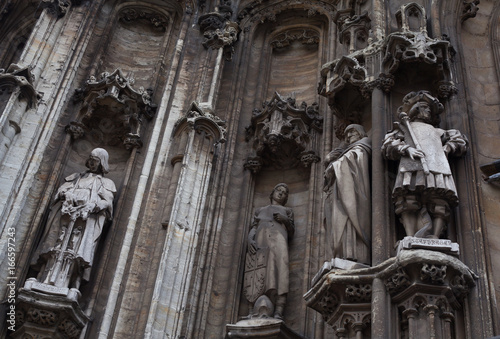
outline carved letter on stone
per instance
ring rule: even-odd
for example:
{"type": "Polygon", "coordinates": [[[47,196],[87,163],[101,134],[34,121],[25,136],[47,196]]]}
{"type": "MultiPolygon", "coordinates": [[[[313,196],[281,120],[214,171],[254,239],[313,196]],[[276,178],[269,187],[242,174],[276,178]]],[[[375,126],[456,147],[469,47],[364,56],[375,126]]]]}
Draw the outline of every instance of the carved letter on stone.
{"type": "Polygon", "coordinates": [[[36,250],[32,267],[39,272],[37,282],[30,279],[31,290],[37,290],[48,294],[67,295],[69,288],[79,289],[81,281],[89,279],[90,270],[93,264],[95,250],[100,236],[107,222],[112,218],[114,193],[117,191],[112,180],[103,177],[109,171],[107,151],[101,148],[96,148],[91,153],[86,163],[88,171],[81,173],[75,173],[65,178],[65,183],[60,186],[55,196],[55,202],[51,210],[40,244],[36,250]]]}
{"type": "Polygon", "coordinates": [[[270,196],[271,204],[260,208],[256,209],[253,224],[248,236],[248,251],[246,260],[244,284],[244,294],[251,306],[249,318],[273,317],[282,320],[287,294],[289,290],[288,239],[293,237],[295,228],[292,209],[284,206],[288,199],[289,190],[286,184],[281,183],[275,186],[270,196]]]}
{"type": "Polygon", "coordinates": [[[439,238],[444,230],[450,215],[450,208],[457,205],[458,199],[454,181],[448,161],[448,155],[460,156],[466,152],[468,145],[467,138],[457,130],[443,130],[437,127],[439,123],[439,115],[443,110],[443,105],[427,91],[410,92],[403,100],[403,105],[398,110],[401,123],[397,123],[394,129],[385,136],[382,151],[385,158],[393,160],[399,160],[399,167],[393,192],[396,213],[400,218],[407,235],[423,238],[439,238]]]}
{"type": "Polygon", "coordinates": [[[324,174],[325,178],[324,189],[326,193],[325,206],[325,213],[327,238],[332,251],[333,258],[337,257],[365,264],[370,264],[371,244],[371,203],[369,166],[371,153],[371,142],[361,125],[351,124],[345,130],[345,139],[342,145],[328,154],[325,160],[327,167],[324,174]]]}

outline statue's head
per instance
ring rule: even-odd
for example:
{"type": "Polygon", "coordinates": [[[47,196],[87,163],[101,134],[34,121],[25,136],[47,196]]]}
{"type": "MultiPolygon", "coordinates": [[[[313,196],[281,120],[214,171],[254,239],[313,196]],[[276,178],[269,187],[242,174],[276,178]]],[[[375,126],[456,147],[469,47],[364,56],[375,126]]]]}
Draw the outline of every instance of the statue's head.
{"type": "Polygon", "coordinates": [[[108,162],[109,154],[105,149],[101,148],[95,148],[91,153],[89,157],[86,162],[86,167],[90,169],[91,172],[105,174],[109,172],[109,167],[108,162]]]}
{"type": "Polygon", "coordinates": [[[273,200],[277,202],[282,205],[285,205],[287,202],[289,193],[289,189],[287,185],[284,183],[280,183],[276,185],[271,193],[270,198],[271,204],[273,200]]]}
{"type": "Polygon", "coordinates": [[[418,120],[426,122],[435,126],[439,125],[440,120],[439,115],[444,111],[444,106],[440,103],[438,99],[433,96],[428,91],[420,90],[422,91],[411,92],[403,98],[403,105],[398,108],[399,113],[403,112],[407,113],[408,117],[412,121],[418,120]]]}
{"type": "Polygon", "coordinates": [[[360,140],[365,137],[367,137],[367,135],[362,125],[356,124],[350,124],[344,129],[345,140],[349,145],[355,142],[360,140]]]}

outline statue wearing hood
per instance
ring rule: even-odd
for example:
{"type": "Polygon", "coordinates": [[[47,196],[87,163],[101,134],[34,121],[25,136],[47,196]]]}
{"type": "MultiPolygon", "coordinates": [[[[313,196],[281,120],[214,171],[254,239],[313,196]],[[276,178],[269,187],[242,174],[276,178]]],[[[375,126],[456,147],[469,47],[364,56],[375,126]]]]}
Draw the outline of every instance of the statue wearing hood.
{"type": "Polygon", "coordinates": [[[37,279],[39,282],[61,288],[74,288],[79,289],[82,279],[88,281],[94,258],[94,254],[101,234],[106,223],[112,219],[114,194],[116,190],[114,182],[103,175],[109,171],[107,151],[101,148],[96,148],[91,153],[86,162],[87,171],[82,173],[75,173],[65,178],[65,182],[60,186],[55,195],[53,205],[40,243],[33,258],[32,267],[39,272],[37,279]]]}
{"type": "Polygon", "coordinates": [[[351,124],[344,129],[345,140],[340,146],[329,153],[325,160],[324,184],[325,198],[325,221],[328,245],[327,250],[331,250],[332,258],[338,258],[352,261],[363,264],[371,264],[371,205],[370,172],[371,142],[362,126],[357,124],[351,124]]]}

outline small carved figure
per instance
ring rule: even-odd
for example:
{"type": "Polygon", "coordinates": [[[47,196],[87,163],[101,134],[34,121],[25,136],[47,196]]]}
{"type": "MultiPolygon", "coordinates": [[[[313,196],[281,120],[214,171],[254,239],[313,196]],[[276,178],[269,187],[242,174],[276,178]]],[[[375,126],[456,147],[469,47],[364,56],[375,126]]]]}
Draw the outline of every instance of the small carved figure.
{"type": "Polygon", "coordinates": [[[402,123],[396,123],[394,129],[385,136],[382,148],[383,157],[392,160],[399,160],[399,166],[393,193],[396,214],[399,216],[407,235],[424,238],[439,238],[448,222],[450,214],[450,209],[458,204],[458,198],[448,159],[449,155],[461,156],[466,152],[468,145],[467,138],[457,130],[444,130],[437,127],[439,123],[439,115],[443,109],[442,104],[427,91],[410,92],[403,100],[403,105],[399,109],[399,117],[402,123]]]}
{"type": "Polygon", "coordinates": [[[73,287],[79,289],[81,279],[88,280],[94,257],[94,253],[105,223],[112,219],[114,194],[116,190],[114,182],[103,175],[109,171],[107,151],[101,148],[96,148],[91,153],[86,163],[89,170],[83,173],[75,173],[65,178],[65,183],[60,186],[55,196],[55,201],[52,207],[45,230],[40,243],[35,253],[32,267],[39,272],[38,281],[61,288],[73,287]]]}
{"type": "Polygon", "coordinates": [[[345,139],[343,144],[329,153],[324,161],[327,166],[324,175],[324,189],[326,193],[325,204],[325,213],[327,237],[327,241],[332,252],[332,257],[350,260],[369,265],[371,261],[371,205],[370,172],[369,168],[371,152],[371,142],[362,126],[357,124],[351,124],[345,128],[345,139]]]}
{"type": "Polygon", "coordinates": [[[256,209],[252,227],[248,236],[248,250],[246,264],[244,293],[251,305],[249,316],[266,317],[273,316],[278,319],[282,319],[284,307],[289,289],[289,269],[288,240],[293,237],[295,228],[292,209],[284,206],[288,199],[289,190],[287,184],[281,183],[275,186],[270,196],[271,204],[260,208],[256,209]]]}

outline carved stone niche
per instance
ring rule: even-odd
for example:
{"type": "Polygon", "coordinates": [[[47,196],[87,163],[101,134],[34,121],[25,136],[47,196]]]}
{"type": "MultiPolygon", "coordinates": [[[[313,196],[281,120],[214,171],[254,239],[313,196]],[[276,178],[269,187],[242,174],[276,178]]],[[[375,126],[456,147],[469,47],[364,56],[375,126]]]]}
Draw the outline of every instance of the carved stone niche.
{"type": "Polygon", "coordinates": [[[339,39],[342,44],[346,45],[348,49],[348,53],[352,53],[363,48],[367,47],[370,28],[371,27],[370,20],[367,13],[360,15],[355,15],[344,20],[344,21],[340,29],[340,34],[339,39]]]}
{"type": "Polygon", "coordinates": [[[96,129],[101,129],[110,134],[107,144],[112,145],[122,144],[127,149],[143,147],[140,132],[144,118],[151,119],[155,114],[157,107],[151,100],[152,90],[146,90],[142,87],[137,90],[132,88],[134,81],[124,76],[121,70],[117,69],[113,73],[103,72],[98,80],[94,77],[90,77],[83,89],[76,90],[75,97],[75,102],[82,102],[78,121],[74,121],[66,126],[66,132],[70,133],[73,139],[81,138],[86,132],[96,129]],[[103,117],[108,121],[114,121],[115,128],[108,130],[103,125],[103,117]]]}
{"type": "Polygon", "coordinates": [[[246,128],[246,141],[252,143],[254,154],[248,158],[245,167],[256,173],[263,167],[271,167],[277,169],[291,168],[301,164],[307,167],[320,160],[313,145],[316,134],[322,132],[322,118],[319,113],[318,104],[314,103],[309,107],[304,101],[299,107],[295,104],[295,99],[290,98],[284,99],[276,92],[271,100],[263,103],[263,109],[254,109],[251,121],[251,125],[246,128]]]}
{"type": "Polygon", "coordinates": [[[206,48],[216,49],[223,48],[224,58],[230,62],[234,53],[234,45],[237,40],[240,29],[239,25],[235,22],[230,21],[232,13],[230,6],[222,4],[216,12],[211,12],[200,16],[198,23],[200,27],[200,30],[204,37],[203,46],[206,48]]]}
{"type": "Polygon", "coordinates": [[[15,64],[11,64],[7,70],[0,69],[0,163],[1,163],[16,135],[21,132],[21,121],[25,112],[31,109],[36,109],[38,101],[40,97],[34,88],[33,84],[34,78],[29,67],[25,67],[15,64]]]}
{"type": "MultiPolygon", "coordinates": [[[[374,267],[355,269],[333,269],[318,280],[304,296],[308,306],[320,312],[329,325],[335,328],[338,338],[355,338],[355,334],[368,328],[371,309],[370,301],[372,280],[379,279],[385,283],[386,289],[399,313],[399,321],[398,338],[423,338],[450,339],[455,338],[463,312],[463,308],[468,294],[475,285],[476,275],[468,267],[455,257],[440,252],[421,249],[402,250],[397,256],[374,267]]],[[[363,338],[371,337],[368,332],[363,338]]]]}
{"type": "Polygon", "coordinates": [[[400,32],[391,33],[386,40],[385,47],[385,53],[383,61],[383,74],[393,74],[400,68],[402,63],[417,63],[412,67],[415,71],[425,73],[430,77],[430,81],[435,83],[440,98],[448,98],[457,93],[457,89],[452,78],[450,67],[449,67],[454,50],[449,41],[445,38],[439,39],[437,38],[433,39],[428,36],[426,25],[426,15],[424,7],[414,3],[402,5],[396,16],[400,32]]]}
{"type": "Polygon", "coordinates": [[[16,308],[16,331],[10,334],[12,338],[41,338],[74,339],[79,338],[82,330],[89,320],[75,300],[71,300],[61,296],[49,295],[29,290],[21,289],[17,299],[16,308]]]}

